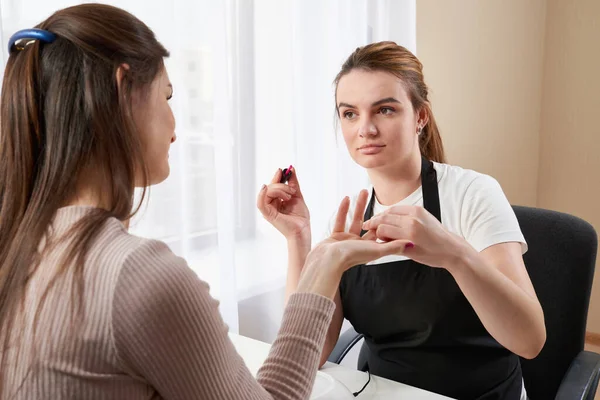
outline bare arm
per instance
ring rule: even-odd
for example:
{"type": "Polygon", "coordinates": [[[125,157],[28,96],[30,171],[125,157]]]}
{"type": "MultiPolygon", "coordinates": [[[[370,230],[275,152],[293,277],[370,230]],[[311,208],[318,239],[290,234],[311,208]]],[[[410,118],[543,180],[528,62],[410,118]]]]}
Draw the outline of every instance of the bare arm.
{"type": "Polygon", "coordinates": [[[285,301],[286,305],[291,294],[295,292],[299,283],[302,270],[306,260],[306,258],[311,249],[311,244],[310,233],[302,237],[288,240],[288,266],[285,293],[285,301]]]}
{"type": "Polygon", "coordinates": [[[438,220],[422,207],[412,206],[394,206],[365,223],[363,227],[381,239],[411,239],[415,246],[406,253],[409,258],[431,267],[448,269],[489,333],[503,346],[523,358],[533,358],[540,352],[545,342],[546,336],[543,312],[525,267],[522,255],[522,235],[515,215],[498,182],[490,177],[481,175],[471,183],[466,193],[461,215],[462,236],[449,232],[438,220]]]}
{"type": "Polygon", "coordinates": [[[542,349],[546,339],[546,333],[543,312],[525,268],[521,253],[521,245],[517,243],[504,243],[495,245],[479,253],[468,247],[447,267],[487,330],[499,343],[519,356],[529,359],[536,357],[542,349]]]}
{"type": "Polygon", "coordinates": [[[536,296],[523,262],[520,243],[512,242],[496,244],[491,246],[480,253],[463,238],[449,232],[428,212],[421,207],[407,206],[397,206],[365,223],[365,227],[382,239],[410,238],[416,244],[406,254],[410,259],[435,268],[445,268],[450,272],[487,330],[498,342],[511,351],[525,358],[535,358],[544,345],[546,336],[542,309],[536,296]]]}

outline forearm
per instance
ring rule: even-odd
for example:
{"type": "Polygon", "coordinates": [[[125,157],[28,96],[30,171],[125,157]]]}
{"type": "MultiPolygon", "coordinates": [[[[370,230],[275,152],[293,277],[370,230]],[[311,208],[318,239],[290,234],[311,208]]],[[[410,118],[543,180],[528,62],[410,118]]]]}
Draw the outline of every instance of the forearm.
{"type": "Polygon", "coordinates": [[[281,328],[271,348],[269,355],[257,375],[258,382],[270,393],[273,399],[304,399],[308,398],[313,387],[321,349],[325,341],[327,328],[330,324],[334,308],[332,302],[312,294],[300,293],[292,297],[285,310],[281,328]]]}
{"type": "Polygon", "coordinates": [[[488,332],[502,345],[516,354],[525,358],[533,358],[539,353],[545,341],[545,328],[543,312],[537,299],[527,293],[495,267],[488,264],[483,256],[474,249],[470,248],[465,250],[451,263],[447,269],[453,276],[463,293],[472,306],[488,332]]]}
{"type": "Polygon", "coordinates": [[[298,286],[302,269],[305,263],[307,256],[311,249],[311,240],[310,233],[301,237],[289,239],[287,243],[288,253],[288,266],[286,282],[285,297],[285,304],[291,295],[295,292],[298,286]]]}
{"type": "Polygon", "coordinates": [[[339,338],[341,329],[343,322],[343,312],[339,290],[335,294],[334,301],[336,306],[331,323],[328,329],[320,360],[319,367],[322,367],[328,359],[336,344],[339,338]]]}

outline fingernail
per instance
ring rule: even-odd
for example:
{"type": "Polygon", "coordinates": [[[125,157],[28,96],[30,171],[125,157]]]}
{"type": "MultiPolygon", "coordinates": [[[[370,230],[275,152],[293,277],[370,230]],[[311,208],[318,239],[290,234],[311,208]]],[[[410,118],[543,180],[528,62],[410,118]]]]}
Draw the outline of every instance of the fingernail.
{"type": "Polygon", "coordinates": [[[293,167],[291,164],[288,169],[288,171],[292,171],[293,167]]]}
{"type": "Polygon", "coordinates": [[[267,187],[265,186],[267,185],[263,184],[260,190],[262,191],[263,190],[267,187]]]}
{"type": "Polygon", "coordinates": [[[411,242],[410,242],[406,244],[405,247],[406,248],[413,248],[414,246],[415,245],[411,242]]]}

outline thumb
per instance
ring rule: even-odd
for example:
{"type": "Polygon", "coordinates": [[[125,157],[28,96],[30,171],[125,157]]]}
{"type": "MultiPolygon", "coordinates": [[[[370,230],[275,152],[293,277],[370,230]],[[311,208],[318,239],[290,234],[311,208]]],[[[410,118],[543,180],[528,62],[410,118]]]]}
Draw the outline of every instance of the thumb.
{"type": "Polygon", "coordinates": [[[374,230],[370,230],[366,232],[362,237],[363,240],[370,240],[374,241],[377,240],[376,232],[374,230]]]}
{"type": "Polygon", "coordinates": [[[387,242],[379,244],[379,248],[381,253],[381,257],[389,255],[404,255],[407,249],[414,248],[414,244],[410,241],[406,240],[395,240],[387,242]]]}

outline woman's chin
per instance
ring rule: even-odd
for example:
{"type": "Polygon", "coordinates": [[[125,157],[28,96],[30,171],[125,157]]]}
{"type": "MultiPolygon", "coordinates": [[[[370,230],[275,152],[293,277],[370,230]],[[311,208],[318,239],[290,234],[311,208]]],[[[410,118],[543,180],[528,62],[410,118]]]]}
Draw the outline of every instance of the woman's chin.
{"type": "Polygon", "coordinates": [[[164,167],[160,174],[158,174],[155,178],[151,180],[153,186],[154,185],[164,182],[169,176],[170,174],[170,166],[167,164],[165,168],[164,167]]]}
{"type": "MultiPolygon", "coordinates": [[[[157,171],[149,171],[147,186],[151,186],[159,184],[165,181],[169,177],[170,173],[170,167],[167,163],[163,168],[157,171]]],[[[136,187],[140,188],[144,186],[143,183],[139,182],[140,183],[136,183],[136,187]]]]}
{"type": "Polygon", "coordinates": [[[387,164],[386,160],[382,157],[378,157],[371,155],[366,156],[364,155],[359,155],[355,157],[354,156],[354,160],[357,164],[366,169],[375,169],[383,167],[387,164]]]}

